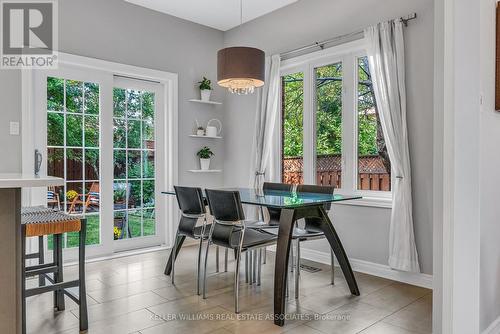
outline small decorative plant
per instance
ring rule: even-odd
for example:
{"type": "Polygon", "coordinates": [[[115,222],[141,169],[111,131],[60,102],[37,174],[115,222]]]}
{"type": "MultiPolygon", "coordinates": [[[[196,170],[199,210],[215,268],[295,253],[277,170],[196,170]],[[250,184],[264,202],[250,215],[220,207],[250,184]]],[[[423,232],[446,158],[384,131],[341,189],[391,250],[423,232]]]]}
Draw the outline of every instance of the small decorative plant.
{"type": "Polygon", "coordinates": [[[77,192],[73,190],[70,190],[66,192],[66,198],[71,201],[72,200],[78,196],[78,193],[77,192]]]}
{"type": "Polygon", "coordinates": [[[201,100],[204,101],[209,101],[212,90],[211,84],[211,80],[210,80],[205,77],[203,77],[203,80],[199,82],[198,81],[200,91],[201,93],[201,100]]]}
{"type": "Polygon", "coordinates": [[[197,156],[200,158],[200,162],[201,170],[209,170],[210,164],[210,158],[215,155],[211,150],[209,147],[205,146],[197,152],[197,156]]]}
{"type": "Polygon", "coordinates": [[[205,77],[203,77],[202,81],[198,82],[200,91],[201,90],[212,90],[211,85],[211,80],[210,80],[205,77]]]}
{"type": "Polygon", "coordinates": [[[205,133],[203,126],[198,126],[197,129],[197,134],[198,136],[202,136],[206,134],[205,133]]]}
{"type": "Polygon", "coordinates": [[[209,159],[213,156],[215,155],[211,150],[209,147],[205,146],[197,152],[197,156],[201,159],[209,159]]]}

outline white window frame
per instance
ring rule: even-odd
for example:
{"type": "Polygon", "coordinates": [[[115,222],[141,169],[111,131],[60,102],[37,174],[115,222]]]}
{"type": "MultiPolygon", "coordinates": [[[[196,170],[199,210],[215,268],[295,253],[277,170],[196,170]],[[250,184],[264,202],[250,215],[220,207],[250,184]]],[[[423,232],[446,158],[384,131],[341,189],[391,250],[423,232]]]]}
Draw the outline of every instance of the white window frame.
{"type": "MultiPolygon", "coordinates": [[[[388,208],[392,207],[392,191],[357,190],[358,168],[358,127],[357,112],[358,108],[357,93],[358,76],[357,65],[357,59],[366,55],[366,45],[364,39],[358,40],[282,61],[280,71],[282,76],[299,72],[304,72],[304,125],[304,138],[303,167],[304,183],[311,184],[316,184],[316,118],[314,72],[315,68],[335,63],[342,62],[343,81],[342,112],[342,187],[335,191],[345,195],[356,195],[363,196],[362,200],[340,203],[344,205],[356,205],[388,208]]],[[[281,139],[282,129],[281,104],[279,120],[275,129],[274,161],[276,166],[280,166],[275,181],[281,181],[282,163],[281,159],[282,143],[281,139]]]]}
{"type": "MultiPolygon", "coordinates": [[[[178,219],[178,212],[175,200],[159,193],[172,188],[178,181],[178,74],[144,68],[64,53],[58,53],[60,68],[69,70],[75,68],[101,74],[107,81],[106,89],[112,90],[102,93],[109,97],[101,101],[101,135],[101,140],[112,140],[112,134],[107,133],[105,129],[112,129],[112,107],[112,96],[113,78],[117,76],[154,82],[160,84],[163,91],[164,103],[155,111],[164,115],[163,119],[165,132],[164,144],[165,152],[160,163],[164,165],[165,174],[161,184],[155,190],[158,206],[163,207],[164,216],[159,217],[158,221],[164,220],[165,225],[160,232],[165,247],[172,247],[174,239],[176,223],[178,219]],[[103,112],[111,113],[109,117],[103,117],[103,112]]],[[[36,70],[28,69],[22,71],[22,173],[32,174],[34,162],[33,153],[39,146],[35,129],[38,127],[34,123],[36,110],[35,101],[35,95],[40,89],[36,87],[35,81],[36,73],[49,70],[36,70]]],[[[46,188],[23,189],[23,205],[36,205],[45,204],[46,198],[46,188]]],[[[113,252],[120,251],[120,247],[106,247],[106,253],[99,252],[98,256],[111,256],[113,252]]],[[[112,198],[112,187],[103,187],[100,195],[112,198]]],[[[101,237],[113,235],[112,226],[106,229],[101,226],[101,237]]],[[[92,258],[92,247],[89,247],[88,255],[92,258]]],[[[113,159],[102,155],[101,166],[104,159],[113,159]]],[[[113,218],[101,215],[102,220],[113,218]]],[[[100,170],[101,176],[107,171],[100,170]]],[[[112,142],[105,146],[112,146],[112,142]]],[[[71,255],[68,260],[72,259],[71,255]]]]}

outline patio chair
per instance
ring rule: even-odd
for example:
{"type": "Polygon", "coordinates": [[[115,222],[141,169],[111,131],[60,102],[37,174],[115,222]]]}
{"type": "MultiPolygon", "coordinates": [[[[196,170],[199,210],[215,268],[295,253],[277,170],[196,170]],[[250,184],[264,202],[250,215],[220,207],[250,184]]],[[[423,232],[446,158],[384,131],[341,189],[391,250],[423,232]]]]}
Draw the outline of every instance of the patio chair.
{"type": "Polygon", "coordinates": [[[55,186],[49,186],[47,192],[47,205],[52,207],[54,210],[57,205],[57,208],[59,212],[60,210],[60,198],[58,193],[56,190],[55,186]]]}

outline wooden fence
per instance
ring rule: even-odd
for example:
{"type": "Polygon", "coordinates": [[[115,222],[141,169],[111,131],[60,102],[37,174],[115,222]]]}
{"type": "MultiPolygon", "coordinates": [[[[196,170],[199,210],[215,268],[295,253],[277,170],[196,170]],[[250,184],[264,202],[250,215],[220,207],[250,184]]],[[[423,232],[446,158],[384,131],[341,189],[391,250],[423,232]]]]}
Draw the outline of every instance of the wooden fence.
{"type": "MultiPolygon", "coordinates": [[[[358,179],[358,190],[391,191],[391,175],[386,170],[380,157],[376,156],[368,156],[364,157],[360,157],[358,179]]],[[[332,185],[337,188],[341,188],[342,184],[341,157],[337,155],[326,155],[324,156],[318,156],[317,164],[316,181],[317,185],[332,185]]],[[[303,183],[303,163],[302,158],[285,158],[283,161],[283,169],[282,174],[284,183],[299,184],[303,183]]]]}

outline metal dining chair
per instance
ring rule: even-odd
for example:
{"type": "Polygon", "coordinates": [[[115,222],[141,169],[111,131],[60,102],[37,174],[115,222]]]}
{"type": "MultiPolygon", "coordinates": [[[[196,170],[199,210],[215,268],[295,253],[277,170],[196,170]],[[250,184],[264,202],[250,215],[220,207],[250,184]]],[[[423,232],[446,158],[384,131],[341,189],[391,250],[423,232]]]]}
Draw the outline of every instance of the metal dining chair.
{"type": "MultiPolygon", "coordinates": [[[[300,246],[301,242],[306,241],[325,238],[324,232],[320,229],[321,222],[320,218],[305,218],[305,224],[303,228],[298,227],[296,222],[292,236],[292,241],[295,243],[296,251],[295,259],[293,253],[293,246],[291,249],[291,258],[295,260],[295,297],[297,300],[299,296],[300,268],[300,246]]],[[[297,193],[307,193],[334,194],[334,186],[303,185],[299,185],[295,188],[297,193]]],[[[331,267],[331,284],[334,285],[334,256],[333,251],[330,251],[331,267]]],[[[274,235],[278,235],[278,228],[270,229],[271,228],[263,230],[274,235]]],[[[324,205],[326,211],[330,210],[332,204],[330,203],[324,205]]]]}
{"type": "MultiPolygon", "coordinates": [[[[202,247],[203,241],[208,238],[209,229],[211,225],[206,223],[206,211],[202,192],[201,188],[174,186],[176,196],[181,213],[181,217],[176,234],[175,241],[170,258],[172,262],[170,275],[171,277],[172,284],[175,284],[175,264],[178,251],[178,247],[183,241],[187,237],[197,240],[199,240],[197,266],[197,294],[200,295],[201,257],[202,247]],[[201,219],[201,225],[199,223],[201,219]]],[[[167,267],[164,271],[167,272],[167,267]]]]}
{"type": "Polygon", "coordinates": [[[267,246],[276,243],[277,236],[255,229],[247,229],[245,226],[245,217],[239,193],[238,191],[210,190],[205,190],[211,214],[214,218],[207,241],[203,275],[203,298],[206,298],[207,285],[206,274],[208,253],[211,244],[228,249],[234,250],[236,255],[235,264],[234,291],[235,313],[239,313],[239,286],[240,268],[241,252],[247,252],[267,246]]]}

